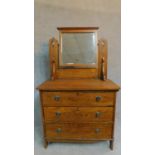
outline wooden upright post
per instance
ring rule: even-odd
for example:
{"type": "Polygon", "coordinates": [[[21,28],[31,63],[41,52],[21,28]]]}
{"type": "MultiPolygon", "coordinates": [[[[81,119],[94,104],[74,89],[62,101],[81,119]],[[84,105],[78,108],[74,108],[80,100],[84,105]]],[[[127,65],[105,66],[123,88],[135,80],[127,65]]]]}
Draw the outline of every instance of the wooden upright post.
{"type": "Polygon", "coordinates": [[[99,66],[98,64],[99,74],[99,78],[103,80],[107,80],[107,42],[105,40],[101,39],[100,41],[99,39],[99,47],[98,45],[99,49],[99,55],[98,53],[99,56],[99,60],[98,58],[99,62],[98,60],[99,66]]]}
{"type": "Polygon", "coordinates": [[[57,65],[58,61],[58,41],[54,38],[53,38],[49,40],[49,48],[50,62],[51,74],[51,78],[52,80],[56,79],[56,71],[58,64],[57,65]]]}

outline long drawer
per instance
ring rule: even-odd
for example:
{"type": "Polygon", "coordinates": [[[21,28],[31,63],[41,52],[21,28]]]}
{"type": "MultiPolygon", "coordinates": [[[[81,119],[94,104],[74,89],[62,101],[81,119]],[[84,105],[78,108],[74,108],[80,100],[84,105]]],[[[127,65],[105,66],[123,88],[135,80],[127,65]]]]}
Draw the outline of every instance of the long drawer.
{"type": "Polygon", "coordinates": [[[114,97],[115,93],[113,92],[43,92],[42,95],[43,100],[43,105],[46,106],[113,106],[114,104],[114,97]]]}
{"type": "Polygon", "coordinates": [[[44,107],[44,114],[45,122],[49,122],[53,123],[56,122],[87,122],[109,122],[113,121],[113,117],[114,113],[113,114],[114,108],[112,107],[44,107]]]}
{"type": "Polygon", "coordinates": [[[45,127],[46,138],[51,140],[51,139],[55,140],[60,139],[65,139],[72,140],[70,139],[85,140],[98,140],[111,139],[112,137],[112,129],[113,125],[112,123],[104,124],[102,123],[98,124],[92,123],[74,124],[68,123],[66,123],[61,124],[46,124],[45,127]]]}

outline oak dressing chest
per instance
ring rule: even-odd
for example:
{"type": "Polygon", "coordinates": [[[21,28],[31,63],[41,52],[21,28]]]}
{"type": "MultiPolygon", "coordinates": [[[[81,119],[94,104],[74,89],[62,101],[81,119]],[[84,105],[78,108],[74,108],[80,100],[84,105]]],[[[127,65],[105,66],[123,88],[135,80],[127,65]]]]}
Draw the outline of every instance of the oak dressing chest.
{"type": "Polygon", "coordinates": [[[94,142],[98,141],[107,140],[110,142],[110,148],[113,149],[114,135],[115,114],[116,100],[116,93],[120,87],[110,80],[107,79],[107,43],[102,39],[98,41],[97,36],[97,31],[98,27],[61,27],[58,28],[60,36],[59,42],[54,38],[50,39],[49,44],[49,51],[51,74],[51,79],[46,81],[38,87],[40,93],[41,105],[42,118],[44,135],[44,145],[46,148],[49,142],[94,142]]]}

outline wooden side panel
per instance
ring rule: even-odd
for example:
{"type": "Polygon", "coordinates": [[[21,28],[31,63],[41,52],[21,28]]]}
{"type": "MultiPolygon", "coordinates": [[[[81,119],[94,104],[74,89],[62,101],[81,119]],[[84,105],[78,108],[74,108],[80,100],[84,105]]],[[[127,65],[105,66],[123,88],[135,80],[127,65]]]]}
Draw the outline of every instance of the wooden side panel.
{"type": "MultiPolygon", "coordinates": [[[[113,118],[113,125],[112,132],[113,130],[112,135],[113,140],[114,142],[114,135],[115,127],[115,123],[116,119],[115,121],[116,113],[116,101],[117,93],[115,91],[114,98],[114,105],[113,118]]],[[[113,142],[112,143],[112,149],[113,147],[113,142]]]]}
{"type": "Polygon", "coordinates": [[[46,136],[50,139],[52,140],[63,139],[61,140],[65,139],[72,140],[70,139],[85,140],[98,140],[111,139],[112,135],[112,127],[113,125],[109,123],[110,124],[103,125],[105,124],[88,124],[90,123],[82,124],[66,124],[62,123],[64,124],[46,124],[46,136]]]}
{"type": "Polygon", "coordinates": [[[44,119],[44,115],[43,102],[42,91],[38,92],[40,93],[40,99],[41,111],[42,123],[43,129],[43,133],[44,147],[46,148],[48,144],[48,143],[45,137],[46,137],[45,123],[44,119]]]}

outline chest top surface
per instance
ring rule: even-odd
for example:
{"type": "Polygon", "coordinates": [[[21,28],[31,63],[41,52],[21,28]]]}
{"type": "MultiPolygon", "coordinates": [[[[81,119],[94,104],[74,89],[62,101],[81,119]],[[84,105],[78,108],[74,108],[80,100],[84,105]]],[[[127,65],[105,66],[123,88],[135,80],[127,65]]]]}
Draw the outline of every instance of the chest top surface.
{"type": "Polygon", "coordinates": [[[57,91],[74,90],[88,90],[86,91],[93,90],[110,91],[117,91],[119,90],[119,86],[110,80],[102,81],[104,80],[96,79],[57,79],[55,80],[48,80],[46,81],[38,87],[39,90],[46,91],[52,91],[59,90],[57,91]]]}

